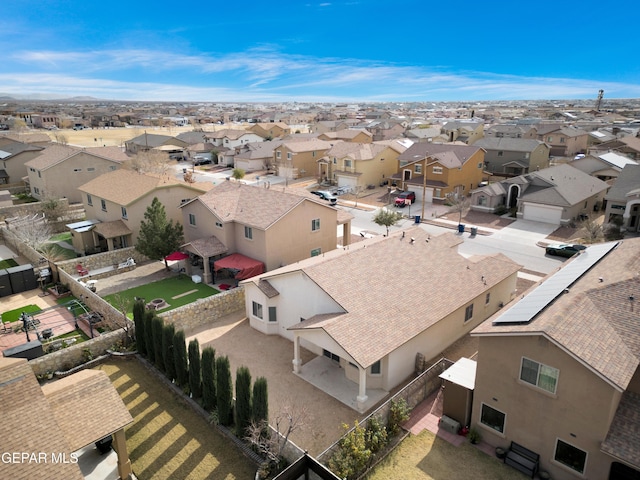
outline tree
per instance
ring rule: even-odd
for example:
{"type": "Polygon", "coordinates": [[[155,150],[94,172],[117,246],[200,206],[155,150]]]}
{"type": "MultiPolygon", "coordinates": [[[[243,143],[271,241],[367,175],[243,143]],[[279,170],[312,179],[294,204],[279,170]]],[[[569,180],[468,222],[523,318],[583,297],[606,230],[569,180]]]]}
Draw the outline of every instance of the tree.
{"type": "Polygon", "coordinates": [[[176,381],[178,385],[184,389],[184,388],[188,387],[189,374],[188,367],[188,362],[186,342],[184,331],[180,330],[175,333],[173,341],[174,356],[176,375],[176,381]]]}
{"type": "Polygon", "coordinates": [[[40,203],[43,212],[49,221],[56,221],[60,219],[65,219],[68,213],[69,209],[68,201],[55,195],[45,194],[40,203]]]}
{"type": "Polygon", "coordinates": [[[203,408],[208,411],[212,411],[216,406],[216,395],[215,372],[215,350],[211,347],[205,347],[202,352],[201,360],[202,385],[203,389],[202,396],[203,408]]]}
{"type": "Polygon", "coordinates": [[[244,438],[251,423],[252,412],[251,393],[251,375],[249,369],[244,366],[240,366],[236,372],[236,406],[235,411],[236,419],[235,423],[236,427],[236,433],[239,438],[244,438]]]}
{"type": "Polygon", "coordinates": [[[267,379],[264,377],[258,377],[255,382],[253,387],[252,402],[252,422],[257,425],[258,425],[264,422],[268,424],[268,400],[267,379]]]}
{"type": "Polygon", "coordinates": [[[588,215],[586,219],[582,221],[580,226],[585,232],[585,236],[584,238],[587,243],[595,243],[599,241],[603,238],[604,234],[604,230],[603,225],[596,220],[592,215],[588,215]]]}
{"type": "Polygon", "coordinates": [[[155,311],[149,310],[145,312],[144,319],[145,348],[147,353],[147,357],[149,361],[153,364],[155,364],[155,348],[153,342],[153,320],[156,315],[155,311]]]}
{"type": "Polygon", "coordinates": [[[163,352],[162,346],[164,322],[160,317],[154,315],[152,322],[152,336],[154,352],[154,356],[155,364],[159,370],[164,372],[165,368],[163,352]]]}
{"type": "Polygon", "coordinates": [[[389,236],[389,227],[394,226],[403,218],[402,214],[400,212],[396,212],[382,208],[373,216],[373,222],[380,226],[386,226],[386,235],[389,236]]]}
{"type": "Polygon", "coordinates": [[[218,420],[221,425],[226,426],[231,425],[233,418],[232,411],[233,413],[232,382],[231,373],[229,360],[227,356],[216,357],[216,397],[218,416],[218,420]]]}
{"type": "Polygon", "coordinates": [[[170,380],[174,380],[176,377],[176,373],[173,344],[173,340],[175,335],[175,326],[170,323],[163,325],[162,336],[162,353],[164,362],[165,372],[167,376],[170,380]]]}
{"type": "Polygon", "coordinates": [[[132,324],[131,320],[126,316],[131,304],[131,300],[116,293],[113,300],[113,306],[119,310],[122,315],[121,319],[111,315],[108,320],[105,318],[109,324],[110,327],[113,331],[121,327],[125,333],[124,340],[124,345],[126,348],[129,344],[129,341],[132,340],[130,332],[132,324]]]}
{"type": "Polygon", "coordinates": [[[127,164],[127,167],[139,173],[151,173],[161,175],[167,174],[169,168],[168,159],[166,153],[154,150],[148,150],[146,151],[142,151],[134,156],[127,164]]]}
{"type": "Polygon", "coordinates": [[[232,173],[232,177],[237,180],[243,179],[245,175],[245,171],[243,169],[239,168],[234,168],[232,173]]]}
{"type": "Polygon", "coordinates": [[[189,375],[189,385],[192,398],[200,398],[202,395],[201,371],[200,358],[200,351],[198,339],[194,339],[188,343],[188,357],[189,363],[188,367],[189,375]]]}
{"type": "Polygon", "coordinates": [[[462,195],[448,195],[447,199],[449,206],[448,213],[459,213],[459,225],[462,221],[462,217],[468,212],[471,202],[469,198],[462,195]]]}
{"type": "Polygon", "coordinates": [[[143,299],[136,299],[133,306],[133,314],[135,327],[136,347],[139,353],[146,356],[146,339],[144,331],[145,321],[144,323],[145,315],[145,305],[143,299]]]}
{"type": "MultiPolygon", "coordinates": [[[[179,248],[184,243],[183,236],[183,228],[181,224],[175,223],[171,219],[168,222],[164,206],[155,196],[152,203],[145,212],[144,219],[141,223],[136,249],[152,260],[158,260],[162,259],[179,248]]],[[[165,259],[165,265],[168,270],[167,262],[165,259]]]]}
{"type": "Polygon", "coordinates": [[[616,215],[611,217],[610,223],[606,224],[604,228],[604,235],[606,240],[610,241],[623,239],[624,235],[621,228],[623,224],[623,219],[621,215],[616,215]]]}
{"type": "Polygon", "coordinates": [[[338,476],[343,479],[352,480],[359,477],[366,467],[372,454],[371,450],[367,446],[365,430],[356,419],[354,428],[350,430],[348,425],[343,424],[343,428],[348,431],[341,439],[338,444],[339,448],[334,454],[329,461],[329,468],[338,476]]]}
{"type": "Polygon", "coordinates": [[[51,226],[46,219],[44,213],[23,213],[16,217],[5,220],[7,228],[13,232],[21,241],[34,249],[39,251],[47,242],[52,235],[53,231],[51,226]]]}

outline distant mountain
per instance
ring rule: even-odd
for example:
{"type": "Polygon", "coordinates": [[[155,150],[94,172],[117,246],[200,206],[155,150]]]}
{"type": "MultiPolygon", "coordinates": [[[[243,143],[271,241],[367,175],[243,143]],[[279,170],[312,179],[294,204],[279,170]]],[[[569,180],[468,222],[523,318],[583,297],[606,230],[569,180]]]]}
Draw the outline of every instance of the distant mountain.
{"type": "Polygon", "coordinates": [[[20,95],[15,95],[0,93],[0,101],[52,101],[75,102],[97,101],[102,100],[95,97],[87,96],[64,97],[59,95],[42,93],[36,93],[20,95]]]}

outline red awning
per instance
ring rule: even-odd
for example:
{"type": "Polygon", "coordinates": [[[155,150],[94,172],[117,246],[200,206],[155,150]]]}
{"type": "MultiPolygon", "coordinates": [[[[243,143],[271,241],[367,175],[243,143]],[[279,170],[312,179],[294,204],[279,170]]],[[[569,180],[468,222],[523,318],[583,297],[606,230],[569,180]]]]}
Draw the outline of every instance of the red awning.
{"type": "Polygon", "coordinates": [[[178,251],[176,251],[165,257],[165,260],[170,261],[176,261],[183,260],[189,258],[189,255],[186,253],[178,251]]]}
{"type": "Polygon", "coordinates": [[[228,269],[236,271],[234,278],[238,280],[243,280],[265,272],[265,265],[259,261],[236,253],[223,258],[214,262],[214,271],[218,271],[222,269],[228,269]]]}

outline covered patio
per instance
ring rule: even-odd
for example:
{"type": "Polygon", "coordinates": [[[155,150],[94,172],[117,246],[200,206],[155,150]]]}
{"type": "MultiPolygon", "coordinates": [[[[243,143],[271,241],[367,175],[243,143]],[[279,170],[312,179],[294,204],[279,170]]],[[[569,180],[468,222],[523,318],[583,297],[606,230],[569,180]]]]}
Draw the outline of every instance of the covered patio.
{"type": "MultiPolygon", "coordinates": [[[[194,240],[181,246],[181,250],[188,252],[192,255],[198,257],[202,260],[203,272],[203,282],[209,284],[213,283],[213,275],[211,269],[211,259],[214,259],[228,252],[228,249],[218,238],[214,236],[194,240]]],[[[193,275],[193,265],[188,261],[186,268],[189,275],[193,275]]]]}

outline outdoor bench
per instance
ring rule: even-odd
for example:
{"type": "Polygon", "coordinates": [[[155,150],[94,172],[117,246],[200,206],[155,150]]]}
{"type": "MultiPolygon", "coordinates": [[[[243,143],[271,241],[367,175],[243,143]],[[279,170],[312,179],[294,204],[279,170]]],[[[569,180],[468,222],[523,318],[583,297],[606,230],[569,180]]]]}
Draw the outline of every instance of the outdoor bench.
{"type": "Polygon", "coordinates": [[[504,463],[528,475],[533,478],[539,467],[539,454],[532,451],[517,443],[512,441],[510,447],[505,456],[504,463]]]}

